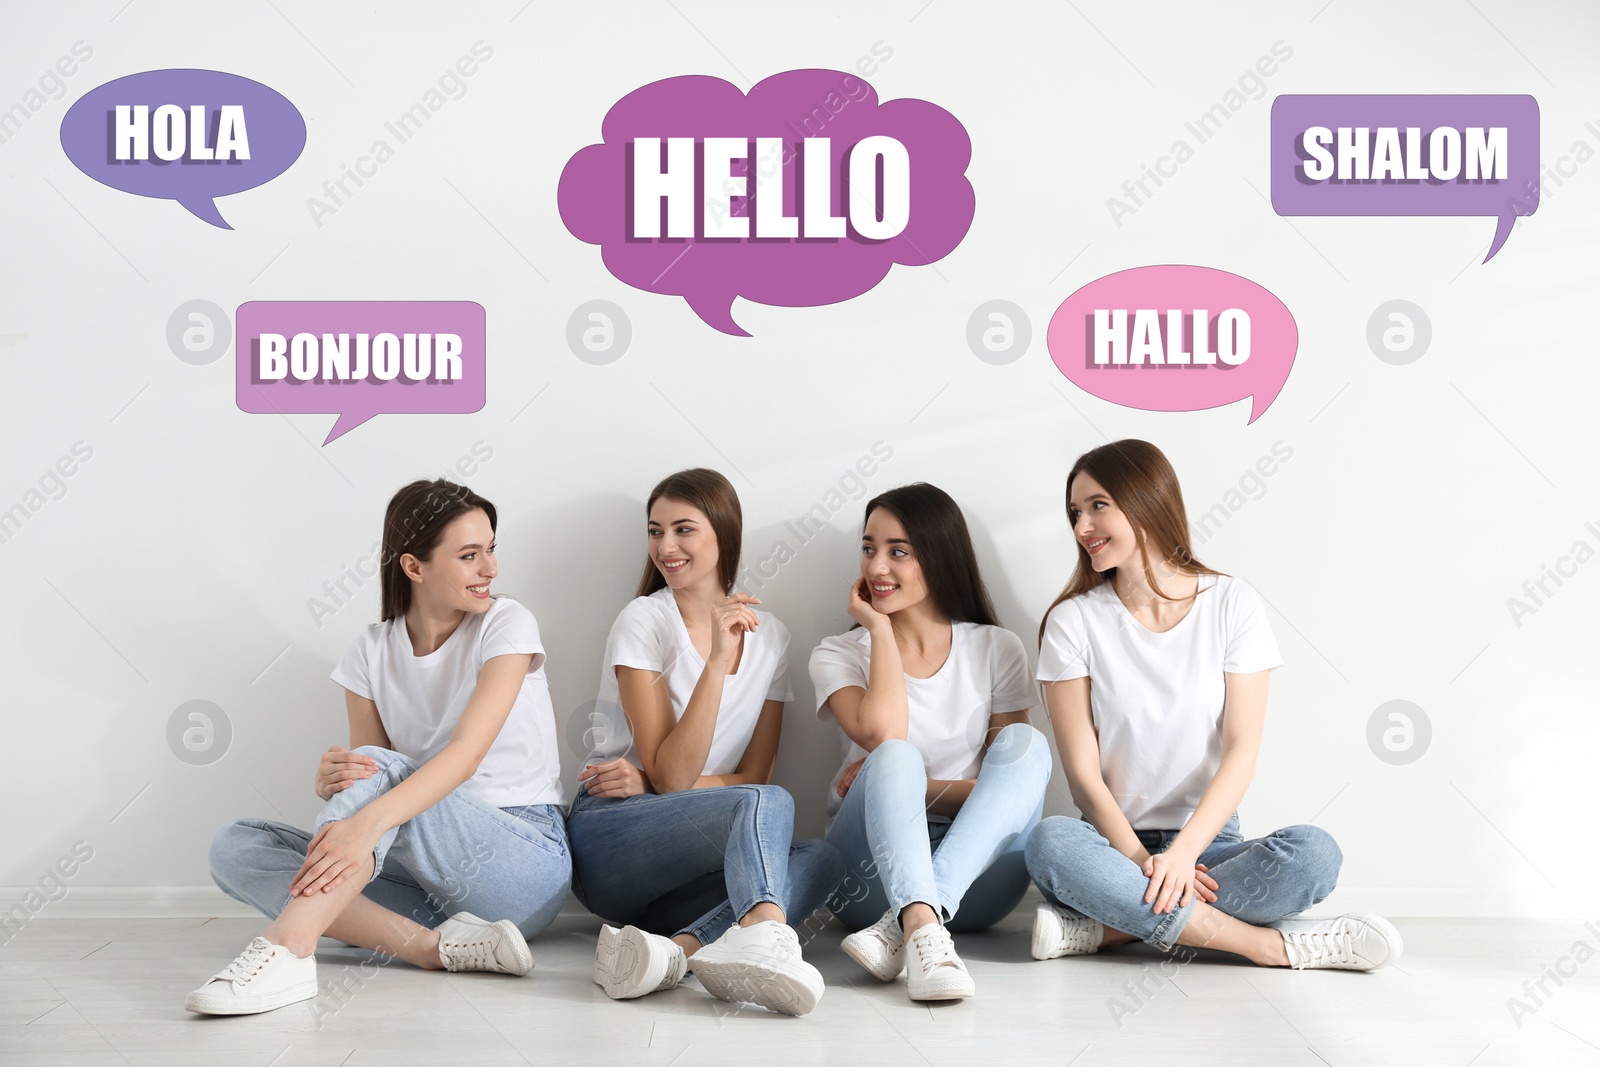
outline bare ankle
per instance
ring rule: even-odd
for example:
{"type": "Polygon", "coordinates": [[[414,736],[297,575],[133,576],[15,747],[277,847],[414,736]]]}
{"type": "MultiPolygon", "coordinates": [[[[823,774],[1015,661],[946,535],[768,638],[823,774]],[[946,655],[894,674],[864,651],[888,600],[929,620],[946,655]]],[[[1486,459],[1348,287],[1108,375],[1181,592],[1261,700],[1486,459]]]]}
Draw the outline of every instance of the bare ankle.
{"type": "Polygon", "coordinates": [[[936,912],[927,903],[915,902],[902,909],[899,917],[903,936],[908,937],[917,930],[930,923],[937,924],[939,920],[936,912]]]}
{"type": "Polygon", "coordinates": [[[1286,946],[1281,933],[1275,930],[1266,930],[1267,937],[1263,937],[1259,958],[1255,960],[1258,964],[1266,966],[1287,967],[1289,963],[1286,946]]]}

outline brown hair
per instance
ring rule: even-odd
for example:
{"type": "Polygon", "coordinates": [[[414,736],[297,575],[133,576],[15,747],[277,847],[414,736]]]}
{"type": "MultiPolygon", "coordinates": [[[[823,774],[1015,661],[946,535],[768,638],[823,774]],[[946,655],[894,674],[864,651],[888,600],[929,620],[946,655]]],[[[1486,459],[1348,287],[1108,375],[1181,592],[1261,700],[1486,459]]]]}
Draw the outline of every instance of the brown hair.
{"type": "MultiPolygon", "coordinates": [[[[705,468],[691,468],[671,474],[656,485],[646,503],[647,518],[655,503],[663,497],[680,500],[693,506],[705,514],[715,535],[719,553],[719,576],[723,595],[731,593],[737,575],[742,541],[742,512],[738,497],[730,482],[719,472],[705,468]]],[[[647,555],[636,596],[647,596],[666,587],[666,580],[651,558],[647,555]]]]}
{"type": "MultiPolygon", "coordinates": [[[[1154,444],[1138,439],[1123,439],[1093,449],[1079,456],[1067,477],[1066,504],[1070,524],[1072,483],[1080,473],[1086,473],[1101,485],[1127,517],[1138,538],[1146,581],[1158,597],[1175,601],[1161,590],[1150,566],[1152,553],[1192,574],[1222,574],[1201,563],[1193,554],[1184,503],[1175,471],[1165,455],[1154,444]]],[[[1069,598],[1084,594],[1115,578],[1116,567],[1097,573],[1085,547],[1074,538],[1078,558],[1072,578],[1044,615],[1069,598]]],[[[1044,619],[1040,625],[1040,643],[1046,626],[1044,619]]]]}
{"type": "Polygon", "coordinates": [[[916,553],[933,605],[951,622],[968,622],[998,626],[995,610],[980,573],[976,555],[964,517],[954,500],[941,489],[928,483],[919,482],[888,490],[866,503],[863,525],[874,510],[882,507],[900,521],[916,553]]]}
{"type": "Polygon", "coordinates": [[[497,510],[493,504],[465,487],[442,479],[413,481],[395,493],[388,505],[384,522],[380,568],[382,596],[381,620],[386,622],[406,614],[411,604],[413,584],[402,569],[401,556],[409,554],[424,562],[430,559],[446,528],[454,519],[473,510],[484,510],[492,530],[497,527],[497,510]]]}

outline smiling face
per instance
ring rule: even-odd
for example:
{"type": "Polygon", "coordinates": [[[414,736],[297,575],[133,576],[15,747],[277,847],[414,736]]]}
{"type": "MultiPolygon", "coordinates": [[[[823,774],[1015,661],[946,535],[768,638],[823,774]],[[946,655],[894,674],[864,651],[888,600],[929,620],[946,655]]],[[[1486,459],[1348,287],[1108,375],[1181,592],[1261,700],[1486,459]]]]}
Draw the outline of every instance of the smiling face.
{"type": "Polygon", "coordinates": [[[1138,560],[1141,549],[1136,531],[1124,513],[1101,485],[1086,472],[1080,472],[1073,480],[1070,490],[1068,514],[1076,539],[1088,556],[1090,564],[1096,572],[1103,572],[1138,560]]]}
{"type": "Polygon", "coordinates": [[[721,580],[719,568],[720,556],[716,534],[710,521],[702,510],[682,500],[664,496],[657,499],[648,515],[647,538],[650,558],[670,588],[676,591],[704,582],[710,582],[713,588],[720,590],[721,580]]]}
{"type": "Polygon", "coordinates": [[[867,517],[862,539],[861,556],[861,574],[867,581],[872,604],[877,611],[888,614],[907,609],[927,600],[928,590],[920,562],[900,520],[886,508],[880,507],[874,509],[867,517]]]}
{"type": "Polygon", "coordinates": [[[454,609],[475,613],[486,612],[491,604],[490,585],[499,572],[495,556],[494,531],[485,512],[474,508],[447,524],[428,561],[421,561],[408,554],[401,562],[416,583],[414,588],[419,601],[431,612],[442,612],[454,609]]]}

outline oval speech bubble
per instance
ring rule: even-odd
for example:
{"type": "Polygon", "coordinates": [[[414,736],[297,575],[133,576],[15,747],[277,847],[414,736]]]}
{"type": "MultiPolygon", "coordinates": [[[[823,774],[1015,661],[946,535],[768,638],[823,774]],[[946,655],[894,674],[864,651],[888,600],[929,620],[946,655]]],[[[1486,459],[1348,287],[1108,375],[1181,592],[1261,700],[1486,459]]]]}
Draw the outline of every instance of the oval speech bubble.
{"type": "Polygon", "coordinates": [[[102,184],[137,195],[175,200],[198,218],[220,228],[231,229],[212,200],[259,186],[285,171],[300,156],[306,141],[306,124],[295,106],[275,90],[242,76],[204,69],[164,69],[125,76],[95,88],[75,102],[61,121],[60,138],[63,149],[76,168],[102,184]]]}
{"type": "Polygon", "coordinates": [[[1220,406],[1250,397],[1252,424],[1278,396],[1294,363],[1299,333],[1290,311],[1276,296],[1255,282],[1219,269],[1187,265],[1156,265],[1129,269],[1099,278],[1072,293],[1052,315],[1046,339],[1053,362],[1069,380],[1091,394],[1122,406],[1153,411],[1192,411],[1220,406]]]}
{"type": "Polygon", "coordinates": [[[1528,95],[1281,95],[1274,101],[1271,117],[1271,200],[1276,213],[1285,216],[1493,216],[1499,220],[1484,262],[1499,252],[1519,216],[1533,214],[1539,203],[1540,112],[1536,99],[1528,95]]]}
{"type": "Polygon", "coordinates": [[[486,312],[479,303],[467,301],[252,301],[240,305],[236,314],[236,406],[248,413],[340,413],[323,446],[382,413],[473,413],[482,409],[486,399],[486,312]]]}
{"type": "Polygon", "coordinates": [[[605,266],[617,279],[645,291],[682,296],[705,322],[724,333],[749,336],[731,317],[732,301],[739,296],[764,304],[793,307],[831,304],[863,294],[880,282],[894,264],[921,265],[942,259],[963,239],[974,217],[974,192],[964,173],[972,152],[967,131],[949,112],[925,100],[899,99],[880,104],[872,86],[853,73],[808,68],[780,73],[758,83],[747,94],[724,80],[706,76],[673,77],[641,87],[612,105],[602,124],[603,143],[586,146],[571,157],[561,175],[557,199],[562,221],[576,238],[602,247],[605,266]]]}

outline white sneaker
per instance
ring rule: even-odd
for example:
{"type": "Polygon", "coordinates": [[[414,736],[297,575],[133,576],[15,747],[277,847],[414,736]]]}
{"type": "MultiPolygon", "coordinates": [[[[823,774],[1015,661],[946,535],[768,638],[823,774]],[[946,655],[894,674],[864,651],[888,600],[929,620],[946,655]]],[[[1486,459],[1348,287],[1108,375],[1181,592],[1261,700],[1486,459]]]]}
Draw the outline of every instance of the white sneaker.
{"type": "Polygon", "coordinates": [[[677,986],[685,974],[687,959],[682,949],[668,937],[652,934],[630,925],[620,929],[603,924],[597,943],[592,979],[613,999],[630,999],[677,986]]]}
{"type": "Polygon", "coordinates": [[[847,955],[882,982],[894,982],[905,970],[905,945],[897,911],[891,907],[874,925],[850,934],[843,939],[842,946],[847,955]]]}
{"type": "Polygon", "coordinates": [[[752,1002],[773,1011],[796,1016],[805,1015],[813,1009],[825,990],[821,972],[803,960],[796,932],[786,924],[771,920],[744,927],[734,925],[712,944],[703,947],[688,959],[688,967],[711,995],[732,1002],[752,1002]]]}
{"type": "Polygon", "coordinates": [[[907,963],[908,995],[915,1001],[961,999],[975,994],[974,983],[964,964],[957,955],[949,932],[939,922],[930,922],[912,932],[908,941],[907,963]]]}
{"type": "Polygon", "coordinates": [[[1332,919],[1287,919],[1268,925],[1283,935],[1290,968],[1298,969],[1325,968],[1372,971],[1398,961],[1404,947],[1399,932],[1391,923],[1375,914],[1352,912],[1332,919]]]}
{"type": "Polygon", "coordinates": [[[318,990],[314,956],[298,957],[283,946],[272,944],[258,935],[230,965],[186,996],[185,1007],[190,1012],[218,1015],[236,1015],[260,1013],[316,997],[318,990]]]}
{"type": "Polygon", "coordinates": [[[1104,936],[1104,929],[1101,923],[1073,910],[1043,901],[1037,907],[1033,928],[1031,952],[1035,960],[1046,960],[1071,955],[1097,953],[1104,936]]]}
{"type": "Polygon", "coordinates": [[[509,919],[491,923],[463,911],[451,916],[438,926],[440,959],[449,971],[492,971],[522,976],[534,966],[526,941],[515,924],[509,919]]]}

